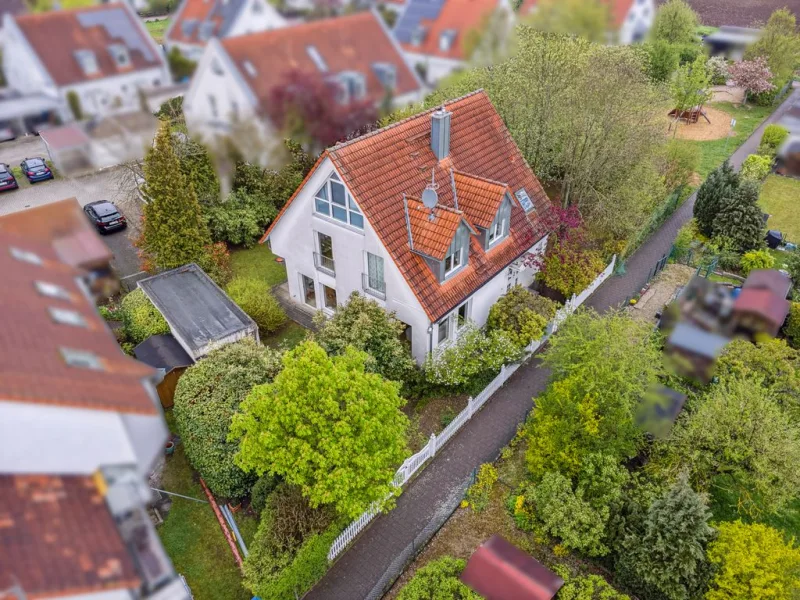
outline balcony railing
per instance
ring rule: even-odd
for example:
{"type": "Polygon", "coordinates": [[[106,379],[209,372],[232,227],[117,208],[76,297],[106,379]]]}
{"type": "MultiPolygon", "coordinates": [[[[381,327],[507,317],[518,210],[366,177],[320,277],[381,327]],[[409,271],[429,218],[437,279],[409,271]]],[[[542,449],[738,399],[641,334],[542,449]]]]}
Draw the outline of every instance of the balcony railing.
{"type": "Polygon", "coordinates": [[[316,252],[314,252],[314,259],[315,265],[317,269],[330,275],[335,277],[335,261],[331,258],[327,257],[316,252]]]}
{"type": "Polygon", "coordinates": [[[362,278],[363,288],[365,292],[378,298],[384,300],[386,299],[385,281],[384,280],[369,276],[367,273],[362,273],[362,278]]]}

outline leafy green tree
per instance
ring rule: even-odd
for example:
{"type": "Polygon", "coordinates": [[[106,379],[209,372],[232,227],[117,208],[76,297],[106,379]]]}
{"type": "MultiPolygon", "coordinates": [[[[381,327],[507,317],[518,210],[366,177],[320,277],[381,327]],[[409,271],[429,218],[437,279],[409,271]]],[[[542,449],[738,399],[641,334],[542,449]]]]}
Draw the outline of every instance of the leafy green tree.
{"type": "Polygon", "coordinates": [[[183,56],[183,55],[177,47],[173,47],[167,56],[167,59],[170,70],[174,79],[178,81],[187,79],[192,76],[197,66],[197,62],[191,60],[183,56]]]}
{"type": "Polygon", "coordinates": [[[460,581],[459,577],[466,564],[464,560],[444,556],[428,563],[417,571],[409,582],[403,587],[398,595],[398,600],[479,600],[481,597],[460,581]]]}
{"type": "Polygon", "coordinates": [[[408,345],[401,340],[406,325],[395,317],[394,313],[388,313],[374,301],[369,300],[357,292],[353,292],[346,303],[337,307],[331,318],[316,317],[316,321],[320,327],[315,339],[330,355],[342,355],[348,347],[368,353],[366,367],[368,371],[377,373],[386,378],[395,381],[404,382],[415,367],[408,345]]]}
{"type": "Polygon", "coordinates": [[[280,369],[280,359],[276,352],[257,345],[253,340],[247,339],[226,346],[213,352],[188,369],[180,378],[176,391],[173,411],[179,433],[183,442],[188,460],[204,479],[213,493],[226,498],[238,498],[246,496],[255,479],[240,469],[233,460],[239,446],[227,440],[232,417],[238,411],[240,404],[255,386],[271,381],[280,369]]]}
{"type": "Polygon", "coordinates": [[[518,284],[502,297],[491,307],[487,322],[487,331],[501,330],[508,334],[520,348],[524,348],[533,341],[539,339],[544,333],[546,325],[556,316],[557,304],[551,300],[541,295],[532,293],[518,284]]]}
{"type": "MultiPolygon", "coordinates": [[[[205,206],[220,202],[220,184],[210,152],[203,144],[184,134],[173,136],[173,143],[180,162],[180,168],[187,181],[191,182],[200,203],[205,206]]],[[[186,129],[183,125],[178,129],[186,129]]]]}
{"type": "Polygon", "coordinates": [[[708,237],[712,237],[714,222],[724,199],[729,197],[739,188],[739,177],[727,160],[723,165],[712,171],[698,189],[693,211],[699,229],[702,234],[708,237]]]}
{"type": "Polygon", "coordinates": [[[271,293],[269,285],[262,279],[239,277],[232,280],[226,287],[226,291],[233,301],[248,315],[255,321],[260,331],[265,334],[273,332],[286,322],[287,318],[285,313],[271,293]]]}
{"type": "Polygon", "coordinates": [[[718,213],[713,222],[713,232],[715,237],[720,237],[730,241],[738,251],[745,252],[763,246],[764,236],[764,223],[761,210],[757,203],[760,192],[760,183],[746,179],[741,181],[738,189],[722,199],[718,209],[718,213]]]}
{"type": "Polygon", "coordinates": [[[668,42],[663,40],[655,40],[645,44],[644,48],[647,53],[649,59],[648,64],[648,76],[655,82],[661,83],[669,81],[679,65],[679,53],[677,48],[668,42]]]}
{"type": "Polygon", "coordinates": [[[688,185],[700,162],[700,152],[697,146],[692,145],[688,145],[681,140],[672,139],[665,147],[665,154],[664,165],[662,170],[667,190],[675,190],[681,186],[688,185]]]}
{"type": "Polygon", "coordinates": [[[205,209],[208,226],[212,237],[215,241],[222,241],[237,245],[243,245],[249,247],[256,243],[278,212],[268,199],[248,194],[242,189],[232,191],[224,201],[217,201],[205,209]]]}
{"type": "Polygon", "coordinates": [[[535,12],[525,18],[525,22],[535,29],[544,32],[579,36],[592,42],[601,43],[606,43],[612,28],[612,18],[609,5],[599,0],[542,0],[537,4],[535,12]]]}
{"type": "Polygon", "coordinates": [[[759,39],[746,50],[745,59],[764,57],[777,82],[783,82],[789,79],[800,62],[800,37],[797,31],[796,16],[786,7],[773,12],[762,31],[759,39]]]}
{"type": "Polygon", "coordinates": [[[800,302],[792,302],[791,304],[789,317],[784,332],[792,347],[793,348],[800,348],[800,302]]]}
{"type": "Polygon", "coordinates": [[[128,341],[136,345],[153,335],[166,334],[170,333],[169,327],[162,315],[150,301],[141,289],[137,288],[123,298],[120,306],[121,318],[125,335],[128,341]]]}
{"type": "Polygon", "coordinates": [[[670,0],[665,4],[661,5],[657,11],[654,23],[650,33],[654,40],[661,40],[673,44],[694,44],[698,42],[696,32],[699,25],[699,17],[685,0],[670,0]]]}
{"type": "Polygon", "coordinates": [[[710,572],[706,557],[706,549],[709,542],[713,540],[715,531],[708,525],[711,514],[704,497],[693,491],[684,472],[665,493],[650,505],[638,526],[630,531],[624,540],[621,548],[616,549],[618,554],[617,569],[621,578],[642,597],[662,597],[671,600],[687,600],[698,597],[707,585],[710,572]]]}
{"type": "Polygon", "coordinates": [[[670,83],[670,88],[674,106],[677,111],[685,111],[705,103],[712,96],[709,90],[710,82],[710,77],[706,67],[706,60],[704,56],[698,56],[694,63],[681,65],[675,72],[670,83]]]}
{"type": "Polygon", "coordinates": [[[705,600],[735,600],[747,598],[753,599],[792,600],[800,596],[800,549],[795,546],[793,540],[787,543],[779,531],[762,524],[747,524],[737,521],[720,523],[718,527],[719,535],[717,540],[710,545],[708,555],[710,561],[718,567],[710,589],[705,595],[705,600]]]}
{"type": "Polygon", "coordinates": [[[708,59],[706,65],[710,78],[711,85],[725,85],[729,76],[728,69],[728,61],[722,56],[713,56],[708,59]]]}
{"type": "Polygon", "coordinates": [[[732,377],[722,379],[704,394],[696,411],[676,426],[666,449],[668,460],[673,469],[687,469],[695,485],[708,490],[722,480],[737,497],[739,510],[747,514],[771,513],[782,508],[796,496],[796,490],[800,488],[800,432],[775,398],[773,392],[765,387],[760,378],[752,376],[748,378],[732,377]]]}
{"type": "Polygon", "coordinates": [[[229,439],[241,441],[236,463],[246,471],[277,474],[290,484],[299,486],[313,508],[330,504],[342,517],[355,518],[374,501],[380,501],[397,491],[392,484],[394,473],[406,455],[405,436],[408,420],[400,410],[404,401],[399,395],[399,385],[365,370],[367,355],[348,347],[341,356],[328,357],[318,344],[307,340],[283,356],[283,369],[272,383],[255,387],[241,406],[241,412],[234,417],[229,439]]]}
{"type": "Polygon", "coordinates": [[[180,164],[172,143],[169,128],[162,124],[157,133],[153,147],[148,150],[144,164],[145,183],[142,189],[148,200],[144,207],[144,224],[140,247],[149,257],[155,267],[165,269],[175,268],[191,262],[202,263],[207,253],[207,247],[211,240],[192,184],[187,181],[180,168],[180,164]]]}

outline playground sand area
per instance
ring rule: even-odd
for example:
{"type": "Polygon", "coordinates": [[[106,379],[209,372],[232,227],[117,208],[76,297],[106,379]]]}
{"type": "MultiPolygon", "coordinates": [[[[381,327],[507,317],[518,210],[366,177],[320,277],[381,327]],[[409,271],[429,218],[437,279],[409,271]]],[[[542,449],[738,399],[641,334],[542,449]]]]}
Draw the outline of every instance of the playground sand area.
{"type": "MultiPolygon", "coordinates": [[[[697,123],[689,124],[684,121],[679,121],[676,137],[680,139],[698,141],[707,141],[721,139],[725,138],[730,130],[730,124],[731,118],[729,114],[712,106],[706,105],[703,109],[708,117],[710,123],[700,116],[697,123]]],[[[671,137],[674,133],[675,123],[671,118],[670,123],[672,128],[668,133],[671,137]]]]}

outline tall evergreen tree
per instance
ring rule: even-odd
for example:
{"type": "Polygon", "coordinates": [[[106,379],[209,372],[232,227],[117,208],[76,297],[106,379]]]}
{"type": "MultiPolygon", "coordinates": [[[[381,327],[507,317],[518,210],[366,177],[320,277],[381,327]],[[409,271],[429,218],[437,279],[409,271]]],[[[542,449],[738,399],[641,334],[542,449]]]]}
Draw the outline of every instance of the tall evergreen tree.
{"type": "Polygon", "coordinates": [[[207,254],[206,247],[212,242],[192,183],[186,179],[172,143],[170,129],[165,123],[157,131],[153,147],[148,150],[144,165],[145,184],[142,190],[149,200],[144,209],[144,226],[140,246],[156,268],[169,269],[191,262],[206,262],[207,254]]]}
{"type": "Polygon", "coordinates": [[[757,204],[760,191],[760,183],[746,179],[740,183],[739,187],[731,192],[722,199],[718,208],[718,212],[713,222],[713,235],[731,240],[739,251],[744,252],[761,247],[764,236],[764,223],[761,210],[757,204]]]}
{"type": "Polygon", "coordinates": [[[712,172],[698,189],[694,209],[694,216],[701,232],[707,236],[713,236],[714,220],[719,210],[722,199],[730,196],[739,185],[739,177],[727,161],[712,172]]]}
{"type": "Polygon", "coordinates": [[[706,557],[706,547],[714,539],[715,531],[707,524],[711,515],[704,498],[693,490],[688,481],[688,475],[684,472],[666,493],[652,502],[640,523],[636,524],[624,539],[617,566],[620,577],[643,597],[682,600],[699,597],[709,580],[710,571],[706,557]]]}

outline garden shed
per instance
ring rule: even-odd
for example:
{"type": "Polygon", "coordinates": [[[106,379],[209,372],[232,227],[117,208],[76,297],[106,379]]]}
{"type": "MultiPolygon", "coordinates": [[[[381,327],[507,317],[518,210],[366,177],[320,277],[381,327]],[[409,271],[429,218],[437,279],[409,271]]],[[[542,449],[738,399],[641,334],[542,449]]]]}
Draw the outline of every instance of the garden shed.
{"type": "Polygon", "coordinates": [[[259,342],[258,326],[198,265],[192,263],[139,281],[138,285],[165,319],[174,338],[192,360],[196,361],[217,348],[250,337],[259,342]]]}
{"type": "Polygon", "coordinates": [[[158,370],[162,379],[157,383],[156,388],[163,407],[168,408],[174,404],[174,396],[178,380],[187,367],[193,365],[194,361],[171,334],[164,335],[153,335],[136,346],[134,350],[134,356],[140,361],[158,370]]]}

